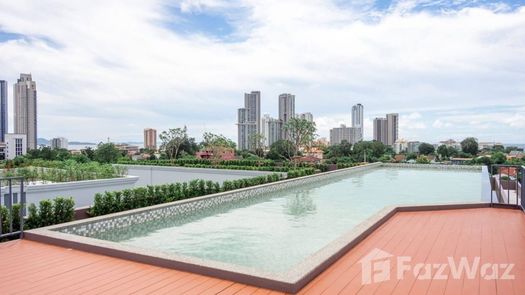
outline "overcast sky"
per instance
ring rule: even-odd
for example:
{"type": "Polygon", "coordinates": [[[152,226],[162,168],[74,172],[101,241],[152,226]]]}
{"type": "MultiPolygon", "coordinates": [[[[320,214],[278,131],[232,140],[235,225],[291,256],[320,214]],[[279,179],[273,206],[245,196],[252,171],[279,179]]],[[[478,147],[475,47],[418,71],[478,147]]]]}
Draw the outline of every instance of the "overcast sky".
{"type": "Polygon", "coordinates": [[[141,141],[145,126],[160,130],[187,125],[191,135],[199,139],[204,131],[220,133],[236,140],[236,109],[243,106],[243,93],[255,90],[262,91],[262,111],[277,117],[277,98],[280,93],[295,93],[297,112],[313,112],[321,137],[328,137],[328,130],[342,123],[350,124],[351,105],[361,102],[365,107],[365,138],[372,138],[372,119],[388,112],[400,112],[400,137],[433,142],[450,138],[460,139],[472,135],[484,141],[498,141],[506,143],[525,143],[525,1],[449,1],[235,0],[185,0],[181,1],[109,0],[70,1],[32,0],[0,0],[0,78],[9,82],[10,107],[12,107],[12,85],[21,72],[31,72],[38,88],[39,137],[65,136],[71,140],[100,141],[109,137],[115,141],[141,141]]]}

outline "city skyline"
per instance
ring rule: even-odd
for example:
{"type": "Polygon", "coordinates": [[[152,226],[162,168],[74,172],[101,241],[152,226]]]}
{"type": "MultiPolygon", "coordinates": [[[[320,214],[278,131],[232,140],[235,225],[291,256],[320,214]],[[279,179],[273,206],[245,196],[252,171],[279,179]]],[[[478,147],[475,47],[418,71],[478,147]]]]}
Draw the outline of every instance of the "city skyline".
{"type": "MultiPolygon", "coordinates": [[[[399,112],[399,132],[401,138],[435,142],[451,137],[457,139],[473,136],[483,141],[525,143],[525,90],[523,84],[525,61],[522,57],[525,20],[525,7],[517,1],[457,3],[392,2],[384,5],[343,3],[339,1],[321,1],[302,3],[271,1],[266,4],[216,1],[198,2],[189,0],[173,3],[159,1],[122,4],[110,1],[108,5],[90,5],[83,3],[42,3],[27,5],[14,1],[2,3],[0,14],[0,79],[8,82],[9,108],[13,107],[12,87],[19,73],[30,72],[38,83],[39,137],[50,138],[60,135],[75,141],[104,141],[108,137],[120,142],[141,140],[141,131],[146,125],[161,130],[187,125],[191,135],[197,138],[205,131],[223,134],[232,139],[236,138],[235,114],[230,110],[238,108],[238,94],[247,89],[260,89],[265,97],[275,97],[282,93],[293,93],[296,97],[297,113],[312,111],[321,137],[328,137],[330,129],[343,123],[351,127],[347,109],[357,100],[367,108],[364,120],[365,140],[372,138],[373,118],[389,112],[399,112]],[[298,14],[285,14],[295,6],[302,8],[298,14]],[[120,12],[113,18],[103,18],[98,15],[113,15],[116,9],[120,12]],[[46,17],[41,11],[49,11],[54,17],[46,17]]],[[[262,100],[261,112],[274,114],[274,101],[262,100]]],[[[14,127],[12,115],[8,124],[14,127]]]]}

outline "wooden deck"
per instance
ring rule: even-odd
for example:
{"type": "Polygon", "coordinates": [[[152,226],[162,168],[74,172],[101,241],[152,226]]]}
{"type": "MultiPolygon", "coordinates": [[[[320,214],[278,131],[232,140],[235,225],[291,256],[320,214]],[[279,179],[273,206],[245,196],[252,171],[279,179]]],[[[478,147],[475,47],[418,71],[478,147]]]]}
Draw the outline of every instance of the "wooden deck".
{"type": "MultiPolygon", "coordinates": [[[[525,294],[525,215],[520,210],[483,208],[471,209],[398,213],[358,245],[301,290],[301,294],[525,294]],[[411,256],[410,266],[414,266],[418,263],[447,263],[447,257],[452,257],[458,265],[461,257],[466,257],[470,266],[476,257],[480,257],[480,265],[486,263],[511,263],[516,264],[510,273],[516,277],[510,280],[486,280],[480,277],[479,270],[471,280],[464,276],[453,280],[449,267],[443,272],[446,278],[416,279],[412,271],[406,272],[403,279],[396,279],[395,256],[411,256]],[[374,249],[379,249],[394,255],[391,265],[391,279],[379,283],[363,284],[360,260],[374,249]]],[[[0,293],[7,294],[281,294],[277,292],[204,276],[48,245],[25,240],[20,240],[0,244],[0,293]]],[[[499,276],[503,274],[504,269],[500,269],[499,276]]],[[[433,277],[436,270],[432,269],[433,277]]]]}

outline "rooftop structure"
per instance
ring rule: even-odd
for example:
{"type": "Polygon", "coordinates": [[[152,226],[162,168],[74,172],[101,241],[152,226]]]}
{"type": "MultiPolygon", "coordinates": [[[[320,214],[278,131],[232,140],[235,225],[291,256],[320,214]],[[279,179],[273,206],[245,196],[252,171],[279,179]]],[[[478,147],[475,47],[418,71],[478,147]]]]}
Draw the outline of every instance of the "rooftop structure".
{"type": "MultiPolygon", "coordinates": [[[[359,292],[386,294],[397,292],[401,294],[442,294],[447,290],[453,294],[525,294],[524,274],[525,260],[521,250],[525,248],[525,240],[520,233],[525,232],[525,215],[519,210],[488,208],[478,208],[397,213],[334,263],[300,290],[296,294],[355,294],[359,292]],[[477,275],[470,279],[463,277],[455,279],[449,275],[445,280],[434,277],[427,279],[416,279],[411,271],[406,271],[402,280],[397,279],[397,272],[390,272],[390,277],[376,282],[363,282],[363,278],[382,278],[366,275],[367,268],[370,262],[387,262],[393,267],[397,257],[409,257],[410,261],[404,263],[412,270],[417,263],[439,263],[449,265],[449,258],[458,264],[463,257],[471,258],[480,256],[481,263],[515,264],[512,273],[516,279],[506,280],[500,277],[488,281],[477,275]]],[[[180,294],[186,292],[193,294],[285,294],[280,292],[222,279],[135,262],[27,240],[17,240],[0,244],[0,261],[12,270],[0,281],[0,288],[6,293],[75,293],[88,292],[103,294],[112,292],[145,294],[150,293],[163,293],[180,294]],[[25,280],[15,280],[22,275],[25,280]]]]}

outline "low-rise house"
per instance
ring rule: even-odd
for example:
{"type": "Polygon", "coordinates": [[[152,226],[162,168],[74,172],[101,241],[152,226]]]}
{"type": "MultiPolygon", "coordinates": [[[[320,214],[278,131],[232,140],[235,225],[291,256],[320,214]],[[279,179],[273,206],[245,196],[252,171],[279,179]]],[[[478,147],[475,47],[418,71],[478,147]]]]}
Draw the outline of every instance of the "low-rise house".
{"type": "Polygon", "coordinates": [[[212,159],[217,158],[220,160],[234,160],[235,158],[235,153],[233,149],[226,149],[219,151],[219,155],[215,155],[213,150],[204,150],[196,152],[195,156],[199,159],[212,159]]]}
{"type": "Polygon", "coordinates": [[[525,153],[522,151],[512,151],[507,155],[507,159],[523,159],[525,157],[525,153]]]}

